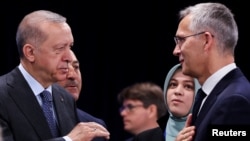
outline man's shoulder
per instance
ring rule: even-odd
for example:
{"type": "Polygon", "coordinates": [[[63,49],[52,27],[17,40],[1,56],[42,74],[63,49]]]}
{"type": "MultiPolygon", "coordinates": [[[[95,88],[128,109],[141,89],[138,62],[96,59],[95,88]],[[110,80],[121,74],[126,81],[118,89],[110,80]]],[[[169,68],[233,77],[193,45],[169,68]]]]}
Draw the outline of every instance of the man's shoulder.
{"type": "Polygon", "coordinates": [[[105,120],[103,120],[92,115],[78,108],[77,109],[77,113],[80,121],[87,122],[96,122],[104,126],[105,128],[106,126],[106,125],[104,121],[105,120]]]}
{"type": "Polygon", "coordinates": [[[138,141],[136,140],[151,141],[155,140],[158,141],[163,141],[164,139],[163,132],[160,127],[156,127],[156,128],[149,129],[144,131],[140,133],[135,136],[135,140],[138,141]]]}

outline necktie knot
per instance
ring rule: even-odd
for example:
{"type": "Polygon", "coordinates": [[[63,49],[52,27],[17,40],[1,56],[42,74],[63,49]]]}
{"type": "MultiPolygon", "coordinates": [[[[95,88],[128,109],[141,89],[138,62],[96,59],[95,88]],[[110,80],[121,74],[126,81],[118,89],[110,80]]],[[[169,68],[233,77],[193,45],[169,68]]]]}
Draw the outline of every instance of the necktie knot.
{"type": "Polygon", "coordinates": [[[192,114],[193,115],[192,118],[192,123],[194,124],[195,121],[198,115],[201,105],[202,102],[205,97],[207,96],[201,88],[200,88],[197,93],[195,97],[195,101],[192,114]]]}
{"type": "Polygon", "coordinates": [[[46,90],[45,90],[41,93],[41,97],[43,101],[43,102],[47,101],[51,102],[52,100],[52,96],[50,92],[46,90]]]}
{"type": "Polygon", "coordinates": [[[206,96],[206,95],[202,89],[200,88],[197,93],[197,96],[195,97],[195,101],[202,101],[206,96]]]}

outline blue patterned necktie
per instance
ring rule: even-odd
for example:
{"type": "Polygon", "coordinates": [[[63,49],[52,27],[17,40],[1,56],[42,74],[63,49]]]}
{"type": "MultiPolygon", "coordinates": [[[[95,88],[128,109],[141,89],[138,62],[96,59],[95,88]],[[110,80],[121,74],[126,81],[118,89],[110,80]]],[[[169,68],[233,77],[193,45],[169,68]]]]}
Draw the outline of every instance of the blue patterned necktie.
{"type": "Polygon", "coordinates": [[[192,113],[192,124],[194,125],[196,118],[197,118],[200,107],[203,100],[206,96],[206,95],[201,88],[200,88],[197,93],[196,98],[195,96],[195,101],[192,113]]]}
{"type": "Polygon", "coordinates": [[[42,103],[42,107],[44,114],[46,118],[51,131],[53,137],[58,137],[58,130],[56,122],[53,115],[53,111],[52,107],[53,109],[52,104],[53,104],[52,100],[52,96],[50,92],[46,90],[45,90],[41,93],[42,103]]]}

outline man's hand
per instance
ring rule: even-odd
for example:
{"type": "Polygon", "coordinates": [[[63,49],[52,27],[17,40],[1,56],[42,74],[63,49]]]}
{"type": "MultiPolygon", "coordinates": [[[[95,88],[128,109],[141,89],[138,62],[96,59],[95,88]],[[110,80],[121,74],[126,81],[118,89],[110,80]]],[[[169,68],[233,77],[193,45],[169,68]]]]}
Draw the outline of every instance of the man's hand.
{"type": "Polygon", "coordinates": [[[110,133],[106,130],[108,129],[105,128],[101,125],[97,123],[93,122],[79,122],[74,128],[67,136],[74,141],[91,141],[93,138],[98,137],[105,137],[108,141],[110,137],[110,133]]]}
{"type": "Polygon", "coordinates": [[[179,132],[175,140],[176,141],[192,141],[193,139],[193,137],[195,133],[195,126],[191,126],[192,118],[192,114],[189,114],[186,121],[184,128],[179,132]]]}

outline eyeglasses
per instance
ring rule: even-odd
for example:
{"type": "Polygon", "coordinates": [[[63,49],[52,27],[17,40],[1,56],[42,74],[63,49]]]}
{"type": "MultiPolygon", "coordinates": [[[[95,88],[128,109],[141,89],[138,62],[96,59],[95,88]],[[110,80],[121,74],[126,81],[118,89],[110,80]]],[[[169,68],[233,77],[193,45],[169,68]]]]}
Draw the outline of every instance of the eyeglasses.
{"type": "Polygon", "coordinates": [[[178,36],[176,36],[175,35],[174,40],[177,46],[178,43],[178,45],[182,44],[185,40],[186,38],[199,35],[202,34],[206,33],[205,32],[204,30],[203,32],[201,32],[194,34],[182,37],[178,36]]]}
{"type": "Polygon", "coordinates": [[[123,105],[123,106],[119,108],[120,113],[121,112],[125,110],[129,112],[133,110],[132,109],[136,108],[137,107],[143,107],[143,105],[138,105],[126,104],[128,105],[123,105]]]}

